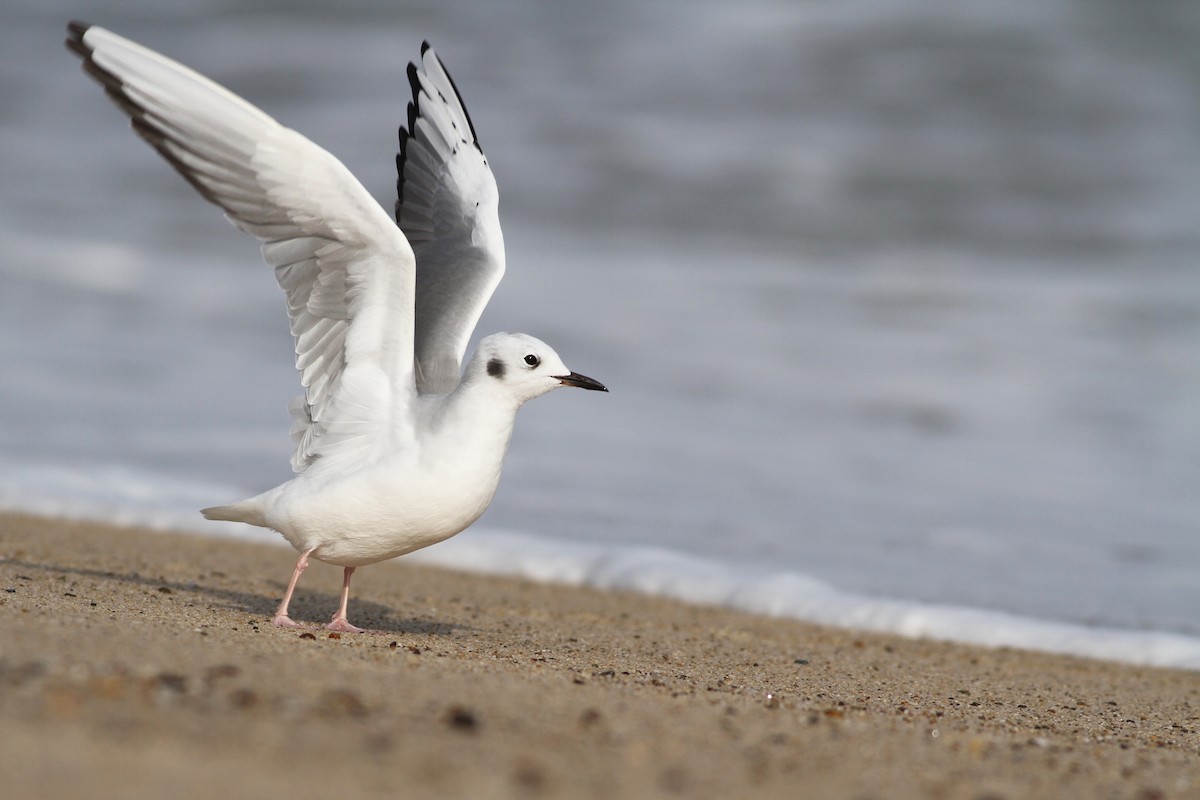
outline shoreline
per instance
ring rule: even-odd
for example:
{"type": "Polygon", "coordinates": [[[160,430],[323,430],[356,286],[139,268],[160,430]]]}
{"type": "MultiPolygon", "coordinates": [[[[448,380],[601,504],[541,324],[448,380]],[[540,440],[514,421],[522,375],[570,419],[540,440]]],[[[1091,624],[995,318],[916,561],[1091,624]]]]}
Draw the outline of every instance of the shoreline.
{"type": "MultiPolygon", "coordinates": [[[[1026,615],[1018,611],[869,594],[842,589],[805,574],[722,567],[721,563],[654,547],[634,548],[633,553],[595,543],[557,542],[541,537],[493,529],[474,529],[469,543],[458,537],[402,558],[404,563],[478,575],[524,579],[563,587],[621,591],[826,627],[993,649],[1009,648],[1158,668],[1200,671],[1200,637],[1196,631],[1144,626],[1122,627],[1112,624],[1026,615]]],[[[293,552],[283,537],[265,529],[253,529],[239,523],[188,524],[183,515],[115,515],[93,510],[40,508],[35,505],[0,509],[0,517],[25,517],[264,545],[293,552]]]]}
{"type": "MultiPolygon", "coordinates": [[[[839,629],[636,594],[538,583],[394,561],[356,573],[351,620],[379,632],[335,638],[317,627],[300,631],[275,628],[269,622],[295,558],[290,550],[269,545],[6,514],[0,516],[0,718],[8,735],[0,749],[0,772],[19,797],[60,797],[83,790],[91,797],[250,795],[324,797],[334,790],[360,796],[729,797],[795,797],[798,790],[815,797],[1189,797],[1200,791],[1200,673],[1001,648],[995,649],[839,629]]],[[[335,607],[341,570],[315,563],[296,592],[294,616],[315,625],[335,607]]]]}

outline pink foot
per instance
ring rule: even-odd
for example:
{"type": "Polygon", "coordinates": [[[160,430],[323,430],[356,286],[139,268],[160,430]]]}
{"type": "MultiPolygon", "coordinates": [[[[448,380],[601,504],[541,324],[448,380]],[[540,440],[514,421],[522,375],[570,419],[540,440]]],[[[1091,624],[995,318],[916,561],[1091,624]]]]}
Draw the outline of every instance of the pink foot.
{"type": "Polygon", "coordinates": [[[299,623],[293,621],[290,617],[285,614],[277,614],[272,620],[274,625],[282,627],[293,628],[297,628],[304,627],[299,623]]]}
{"type": "Polygon", "coordinates": [[[356,633],[366,632],[363,629],[353,625],[344,617],[335,617],[324,627],[328,630],[337,632],[356,633]]]}

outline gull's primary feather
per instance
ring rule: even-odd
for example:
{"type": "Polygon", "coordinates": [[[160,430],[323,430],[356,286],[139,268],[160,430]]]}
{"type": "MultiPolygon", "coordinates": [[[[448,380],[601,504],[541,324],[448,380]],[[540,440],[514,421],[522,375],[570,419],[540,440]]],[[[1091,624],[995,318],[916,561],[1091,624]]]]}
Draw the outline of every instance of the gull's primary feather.
{"type": "Polygon", "coordinates": [[[498,189],[459,92],[432,48],[422,44],[420,65],[410,64],[408,74],[412,92],[407,126],[399,131],[396,219],[412,246],[417,260],[415,330],[416,386],[421,393],[444,394],[458,386],[463,356],[473,329],[504,272],[504,246],[498,214],[498,189]]]}
{"type": "Polygon", "coordinates": [[[285,294],[304,395],[293,403],[294,470],[301,472],[317,458],[337,458],[412,437],[403,427],[410,419],[416,389],[413,376],[415,256],[404,235],[343,164],[326,151],[208,79],[174,61],[101,28],[72,24],[69,45],[84,58],[86,69],[103,83],[109,95],[131,118],[135,130],[164,156],[204,197],[222,208],[233,225],[263,241],[262,252],[285,294]]]}

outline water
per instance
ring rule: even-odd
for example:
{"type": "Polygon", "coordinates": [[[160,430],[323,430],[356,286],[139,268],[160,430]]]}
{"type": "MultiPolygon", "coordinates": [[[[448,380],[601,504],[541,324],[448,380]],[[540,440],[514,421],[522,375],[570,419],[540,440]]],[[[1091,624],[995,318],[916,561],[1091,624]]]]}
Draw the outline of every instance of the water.
{"type": "MultiPolygon", "coordinates": [[[[1200,10],[1192,3],[1020,2],[612,3],[599,15],[572,4],[437,2],[396,11],[390,3],[260,5],[128,0],[91,19],[200,68],[331,150],[389,207],[396,133],[409,92],[402,68],[428,37],[457,78],[500,183],[509,270],[478,331],[523,330],[550,341],[572,367],[607,383],[610,396],[558,392],[522,410],[498,499],[477,527],[425,556],[459,565],[646,590],[817,620],[961,640],[1033,646],[1165,664],[1200,666],[1200,63],[1200,10]]],[[[136,138],[60,44],[77,4],[4,2],[0,86],[0,224],[8,254],[0,263],[0,505],[229,534],[200,520],[194,509],[249,494],[287,479],[287,399],[297,391],[281,297],[252,242],[234,231],[136,138]]]]}

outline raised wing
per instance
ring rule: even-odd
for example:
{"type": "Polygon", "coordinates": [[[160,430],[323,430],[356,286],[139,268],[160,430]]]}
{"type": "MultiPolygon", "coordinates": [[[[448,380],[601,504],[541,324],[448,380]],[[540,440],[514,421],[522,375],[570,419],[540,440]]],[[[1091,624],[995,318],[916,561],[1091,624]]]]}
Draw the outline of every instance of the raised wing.
{"type": "Polygon", "coordinates": [[[262,241],[262,252],[286,295],[303,395],[293,402],[294,468],[298,473],[319,458],[368,457],[371,447],[409,437],[415,391],[413,376],[413,305],[415,294],[415,257],[403,234],[348,170],[329,153],[220,86],[172,60],[103,29],[72,22],[67,45],[83,59],[85,70],[102,83],[110,97],[131,117],[133,128],[208,200],[221,207],[232,224],[262,241]]]}
{"type": "Polygon", "coordinates": [[[415,251],[417,264],[415,353],[417,389],[421,394],[450,392],[459,384],[462,359],[472,331],[505,270],[503,239],[498,216],[498,190],[458,90],[429,44],[423,42],[420,64],[409,64],[408,74],[414,98],[408,106],[407,127],[399,130],[399,144],[396,219],[415,251]]]}

